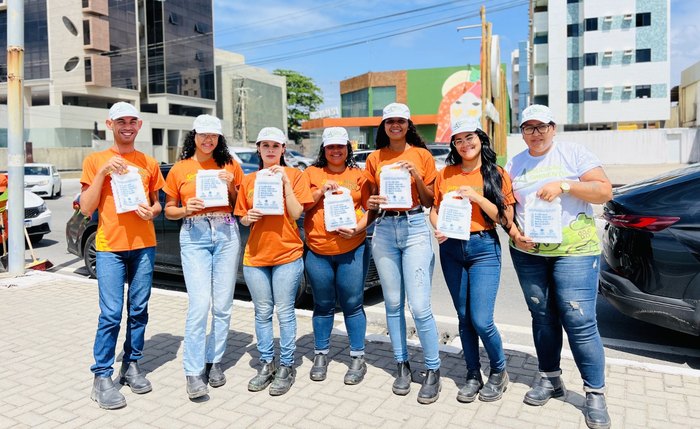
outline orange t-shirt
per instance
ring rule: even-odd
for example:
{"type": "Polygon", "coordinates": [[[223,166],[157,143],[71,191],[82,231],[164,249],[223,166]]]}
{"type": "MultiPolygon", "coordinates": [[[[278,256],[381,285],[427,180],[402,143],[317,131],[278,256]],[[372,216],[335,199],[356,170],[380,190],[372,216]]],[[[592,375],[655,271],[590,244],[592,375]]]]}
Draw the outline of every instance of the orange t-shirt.
{"type": "MultiPolygon", "coordinates": [[[[355,249],[365,241],[366,236],[364,232],[349,239],[342,238],[335,232],[326,232],[324,217],[324,197],[322,196],[318,203],[305,214],[304,227],[307,246],[314,252],[323,255],[339,255],[355,249]]],[[[342,173],[335,173],[326,168],[321,168],[310,166],[303,173],[308,176],[312,193],[322,188],[328,180],[335,181],[338,185],[349,189],[355,205],[355,211],[358,222],[364,215],[362,207],[366,206],[370,193],[369,185],[363,171],[358,168],[347,167],[342,173]]]]}
{"type": "MultiPolygon", "coordinates": [[[[234,175],[233,183],[238,188],[244,176],[242,169],[237,161],[233,158],[232,163],[224,165],[224,168],[218,166],[213,158],[201,163],[192,157],[187,159],[176,162],[173,166],[168,174],[165,185],[163,189],[167,195],[180,201],[184,207],[188,200],[196,196],[196,175],[199,170],[219,170],[224,169],[234,175]]],[[[225,211],[231,211],[231,206],[225,206],[223,207],[208,207],[196,213],[198,214],[225,211]]]]}
{"type": "MultiPolygon", "coordinates": [[[[285,215],[265,215],[259,220],[251,224],[249,237],[244,252],[243,264],[249,266],[274,266],[289,263],[303,256],[303,243],[300,237],[296,221],[289,217],[285,206],[285,215]]],[[[244,176],[241,184],[234,212],[235,216],[244,217],[253,206],[254,185],[257,171],[244,176]]],[[[302,206],[313,201],[307,177],[299,170],[289,167],[283,167],[292,184],[293,191],[298,201],[302,206]]]]}
{"type": "MultiPolygon", "coordinates": [[[[415,166],[427,187],[430,188],[435,180],[437,174],[434,159],[428,150],[418,147],[407,145],[406,151],[400,152],[396,152],[391,150],[387,147],[374,151],[367,157],[365,169],[365,174],[368,181],[379,189],[381,168],[386,165],[390,165],[399,161],[406,160],[412,162],[415,166]]],[[[415,180],[411,175],[411,190],[413,203],[413,207],[420,205],[420,201],[418,191],[415,184],[415,180]]],[[[402,211],[407,209],[392,209],[402,211]]]]}
{"type": "MultiPolygon", "coordinates": [[[[445,194],[456,190],[462,186],[470,186],[479,194],[483,196],[483,178],[479,169],[469,172],[463,172],[460,165],[448,165],[437,176],[434,187],[434,206],[439,206],[445,194]]],[[[494,228],[484,217],[480,207],[476,202],[471,202],[472,206],[472,215],[470,232],[477,232],[494,228]]],[[[512,191],[512,186],[510,177],[502,168],[497,167],[502,176],[502,192],[504,196],[504,201],[506,205],[514,204],[515,200],[512,191]]]]}
{"type": "MultiPolygon", "coordinates": [[[[120,251],[134,250],[156,246],[156,239],[153,221],[141,219],[134,211],[117,215],[111,184],[111,178],[109,174],[104,180],[97,209],[99,216],[96,240],[96,250],[113,252],[120,251]]],[[[163,187],[164,181],[157,161],[141,152],[137,151],[121,155],[113,146],[112,148],[91,154],[84,160],[82,175],[80,180],[81,184],[89,186],[93,181],[98,170],[110,159],[114,156],[120,156],[125,159],[128,165],[137,167],[143,183],[144,190],[147,196],[163,187]]]]}

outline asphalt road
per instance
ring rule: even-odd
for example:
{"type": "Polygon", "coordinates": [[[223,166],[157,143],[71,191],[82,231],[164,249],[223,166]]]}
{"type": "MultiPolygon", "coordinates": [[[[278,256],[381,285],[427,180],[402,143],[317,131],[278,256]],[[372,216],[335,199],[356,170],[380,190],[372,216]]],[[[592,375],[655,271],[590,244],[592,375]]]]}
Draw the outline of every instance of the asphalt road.
{"type": "MultiPolygon", "coordinates": [[[[675,332],[626,317],[609,305],[603,297],[598,298],[598,319],[608,358],[626,359],[655,364],[663,364],[689,368],[700,369],[700,338],[675,332]]],[[[532,347],[532,337],[530,329],[530,317],[510,259],[506,237],[501,230],[501,241],[503,248],[502,274],[496,306],[495,318],[507,347],[532,347]]],[[[63,179],[63,197],[45,201],[52,212],[51,231],[35,248],[38,258],[48,258],[54,265],[53,269],[72,275],[87,276],[82,260],[67,252],[65,237],[65,224],[73,213],[72,201],[79,190],[78,179],[63,179]]],[[[455,335],[456,318],[453,306],[441,272],[438,256],[436,260],[433,282],[433,309],[443,340],[448,344],[455,335]]],[[[365,293],[366,309],[370,322],[384,324],[383,304],[380,287],[365,293]]],[[[154,282],[157,287],[164,284],[171,288],[174,280],[157,275],[154,282]]]]}

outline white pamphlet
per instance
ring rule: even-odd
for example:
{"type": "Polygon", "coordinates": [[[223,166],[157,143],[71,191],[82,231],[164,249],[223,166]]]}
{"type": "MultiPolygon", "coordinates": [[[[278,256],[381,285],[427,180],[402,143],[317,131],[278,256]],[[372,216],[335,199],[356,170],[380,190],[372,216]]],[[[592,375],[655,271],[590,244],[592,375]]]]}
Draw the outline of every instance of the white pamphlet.
{"type": "Polygon", "coordinates": [[[562,209],[560,197],[555,198],[552,202],[548,202],[532,194],[527,197],[525,208],[525,217],[524,234],[532,238],[535,243],[562,243],[562,209]]]}
{"type": "Polygon", "coordinates": [[[460,240],[469,240],[472,214],[472,205],[470,200],[461,196],[459,192],[453,191],[445,194],[440,204],[438,213],[437,230],[448,237],[460,240]]]}
{"type": "Polygon", "coordinates": [[[131,166],[127,166],[127,173],[123,174],[118,174],[115,172],[111,174],[111,185],[117,214],[120,214],[137,210],[140,203],[147,203],[147,200],[143,185],[142,179],[137,167],[131,166]]]}
{"type": "Polygon", "coordinates": [[[196,177],[196,198],[201,199],[204,203],[204,207],[214,207],[229,206],[228,189],[226,182],[218,177],[219,173],[225,170],[198,170],[196,177]]]}
{"type": "Polygon", "coordinates": [[[281,173],[272,173],[269,169],[264,169],[257,172],[254,185],[253,204],[253,208],[260,210],[264,215],[284,215],[284,199],[282,177],[281,173]]]}
{"type": "Polygon", "coordinates": [[[380,175],[380,195],[386,197],[388,202],[380,205],[380,209],[404,208],[408,209],[413,207],[411,188],[411,179],[410,174],[407,169],[400,167],[397,163],[386,165],[382,167],[380,175]]]}
{"type": "Polygon", "coordinates": [[[352,229],[357,227],[357,221],[354,204],[350,190],[344,187],[339,187],[335,190],[330,190],[324,193],[324,215],[325,227],[327,231],[335,231],[341,228],[348,228],[352,229]]]}

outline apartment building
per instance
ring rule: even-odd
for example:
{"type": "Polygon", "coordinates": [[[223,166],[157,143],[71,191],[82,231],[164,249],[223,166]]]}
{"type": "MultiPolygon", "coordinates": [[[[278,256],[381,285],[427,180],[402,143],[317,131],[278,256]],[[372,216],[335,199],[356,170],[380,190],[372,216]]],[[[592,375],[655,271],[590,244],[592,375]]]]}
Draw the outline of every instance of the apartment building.
{"type": "Polygon", "coordinates": [[[549,105],[559,123],[567,130],[637,129],[662,127],[670,115],[670,0],[531,0],[530,43],[532,47],[528,73],[532,102],[549,105]]]}
{"type": "Polygon", "coordinates": [[[511,52],[511,83],[512,87],[511,114],[511,132],[517,132],[521,113],[525,108],[531,104],[529,73],[528,68],[530,55],[529,42],[525,41],[520,41],[517,48],[511,52]]]}

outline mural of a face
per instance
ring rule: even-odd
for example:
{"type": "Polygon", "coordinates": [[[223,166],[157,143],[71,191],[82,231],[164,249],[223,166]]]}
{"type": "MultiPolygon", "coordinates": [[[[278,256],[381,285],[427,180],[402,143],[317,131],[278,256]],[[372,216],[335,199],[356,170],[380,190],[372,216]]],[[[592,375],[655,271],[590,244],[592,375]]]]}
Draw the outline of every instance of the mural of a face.
{"type": "Polygon", "coordinates": [[[466,119],[480,121],[482,112],[481,103],[481,92],[480,73],[478,69],[470,69],[456,72],[447,78],[444,83],[442,89],[442,99],[439,106],[438,115],[438,123],[435,141],[442,142],[449,142],[451,134],[451,125],[457,121],[466,119]]]}
{"type": "Polygon", "coordinates": [[[470,120],[472,121],[479,120],[481,116],[482,108],[481,98],[472,92],[466,92],[459,97],[455,102],[451,104],[450,113],[450,118],[452,125],[459,120],[470,120]]]}

